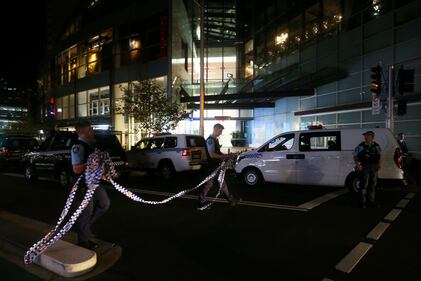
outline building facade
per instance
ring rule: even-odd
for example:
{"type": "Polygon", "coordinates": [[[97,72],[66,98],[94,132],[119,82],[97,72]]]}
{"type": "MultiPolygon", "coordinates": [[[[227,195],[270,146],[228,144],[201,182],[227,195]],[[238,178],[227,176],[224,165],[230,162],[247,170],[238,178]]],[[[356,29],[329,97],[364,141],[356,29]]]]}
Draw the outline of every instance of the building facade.
{"type": "MultiPolygon", "coordinates": [[[[231,139],[237,139],[239,145],[257,146],[276,134],[290,130],[304,129],[311,124],[321,124],[328,128],[385,127],[386,116],[383,112],[373,115],[371,106],[372,96],[370,89],[372,66],[381,65],[384,75],[381,100],[386,105],[388,67],[414,69],[414,92],[395,95],[395,99],[407,102],[407,114],[394,116],[394,132],[406,132],[411,152],[421,154],[421,88],[420,84],[421,44],[421,1],[375,0],[370,1],[310,0],[292,1],[282,0],[238,1],[232,0],[204,1],[204,34],[200,34],[200,1],[185,0],[125,1],[96,0],[92,1],[73,1],[64,13],[60,1],[49,1],[50,26],[49,39],[49,51],[41,71],[42,91],[45,103],[55,98],[55,118],[63,128],[70,127],[79,118],[89,118],[100,128],[111,128],[121,133],[122,142],[128,149],[139,137],[135,120],[115,110],[122,99],[123,89],[143,79],[154,79],[166,89],[169,96],[183,103],[191,116],[179,124],[176,132],[199,133],[199,110],[200,40],[205,39],[205,91],[207,96],[212,96],[205,106],[205,135],[209,133],[213,124],[220,121],[227,129],[222,137],[223,146],[232,146],[231,139]]],[[[48,109],[41,113],[48,116],[48,109]]]]}
{"type": "Polygon", "coordinates": [[[290,85],[300,88],[314,88],[314,95],[279,98],[274,108],[254,109],[254,119],[250,123],[252,133],[251,143],[260,144],[275,134],[288,130],[305,129],[311,124],[321,124],[328,128],[386,127],[386,117],[385,110],[381,110],[380,114],[373,114],[371,106],[372,94],[370,90],[372,67],[380,65],[383,71],[381,103],[387,105],[388,81],[388,68],[393,65],[396,73],[399,68],[414,69],[414,78],[413,91],[399,95],[395,89],[394,121],[392,127],[395,133],[405,132],[410,149],[416,157],[421,157],[421,68],[421,32],[421,1],[345,1],[325,0],[323,1],[271,1],[247,2],[249,14],[244,18],[253,19],[250,23],[251,28],[247,39],[253,47],[249,61],[253,68],[255,77],[268,77],[267,84],[290,85]],[[398,116],[396,104],[399,100],[407,102],[407,114],[398,116]]]}
{"type": "Polygon", "coordinates": [[[16,132],[23,127],[30,117],[29,112],[31,108],[30,103],[33,94],[32,90],[28,89],[21,89],[9,84],[4,78],[0,78],[0,134],[4,133],[8,133],[12,129],[16,132]]]}

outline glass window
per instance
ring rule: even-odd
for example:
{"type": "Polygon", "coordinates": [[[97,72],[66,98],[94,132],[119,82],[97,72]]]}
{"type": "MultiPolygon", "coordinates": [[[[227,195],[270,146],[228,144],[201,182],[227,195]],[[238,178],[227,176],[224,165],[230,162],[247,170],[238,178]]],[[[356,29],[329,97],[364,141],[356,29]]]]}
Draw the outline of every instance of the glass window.
{"type": "Polygon", "coordinates": [[[206,147],[206,143],[203,137],[195,136],[186,136],[186,142],[188,147],[206,147]]]}
{"type": "Polygon", "coordinates": [[[100,99],[110,98],[109,97],[110,93],[108,85],[107,87],[103,87],[99,89],[100,93],[100,99]]]}
{"type": "Polygon", "coordinates": [[[106,115],[110,113],[110,103],[109,99],[105,99],[107,100],[101,100],[99,103],[99,115],[106,115]]]}
{"type": "Polygon", "coordinates": [[[318,151],[329,150],[334,151],[341,150],[340,137],[340,132],[321,132],[319,133],[303,133],[300,135],[299,150],[302,151],[318,151]]]}
{"type": "Polygon", "coordinates": [[[89,108],[89,116],[93,116],[98,115],[99,103],[98,98],[99,100],[99,94],[98,89],[88,90],[89,108]]]}
{"type": "Polygon", "coordinates": [[[240,117],[244,117],[243,118],[247,117],[252,118],[253,116],[253,109],[240,109],[240,117]]]}
{"type": "Polygon", "coordinates": [[[289,150],[293,146],[295,134],[289,134],[287,135],[283,135],[275,138],[268,142],[260,151],[261,152],[268,151],[266,152],[289,150]]]}
{"type": "Polygon", "coordinates": [[[147,149],[149,145],[150,139],[146,139],[139,141],[135,146],[136,149],[141,150],[147,149]]]}
{"type": "Polygon", "coordinates": [[[164,140],[164,138],[156,138],[152,139],[152,140],[150,144],[150,149],[159,149],[163,148],[164,140]]]}
{"type": "Polygon", "coordinates": [[[69,97],[69,106],[74,106],[75,104],[75,95],[74,94],[70,94],[69,97]]]}
{"type": "Polygon", "coordinates": [[[51,148],[51,150],[59,150],[69,148],[71,143],[71,138],[67,135],[60,135],[60,134],[55,137],[54,138],[51,148]]]}
{"type": "Polygon", "coordinates": [[[87,115],[87,104],[79,104],[77,108],[77,116],[80,117],[86,117],[87,115]]]}
{"type": "Polygon", "coordinates": [[[68,107],[69,105],[69,97],[67,96],[63,96],[62,99],[62,105],[63,109],[64,107],[68,107]]]}
{"type": "Polygon", "coordinates": [[[177,145],[177,137],[166,137],[165,139],[164,148],[175,148],[177,145]]]}
{"type": "Polygon", "coordinates": [[[239,110],[235,109],[234,110],[230,110],[224,109],[223,112],[223,116],[228,116],[232,118],[236,118],[239,117],[239,110]]]}
{"type": "Polygon", "coordinates": [[[81,92],[78,92],[78,104],[83,104],[87,103],[87,92],[85,91],[81,92]]]}
{"type": "Polygon", "coordinates": [[[54,137],[47,137],[44,142],[41,143],[39,150],[42,151],[46,151],[50,146],[51,142],[53,138],[54,137]]]}
{"type": "Polygon", "coordinates": [[[92,101],[89,105],[89,115],[91,116],[98,115],[98,109],[99,103],[96,99],[95,101],[92,101]]]}

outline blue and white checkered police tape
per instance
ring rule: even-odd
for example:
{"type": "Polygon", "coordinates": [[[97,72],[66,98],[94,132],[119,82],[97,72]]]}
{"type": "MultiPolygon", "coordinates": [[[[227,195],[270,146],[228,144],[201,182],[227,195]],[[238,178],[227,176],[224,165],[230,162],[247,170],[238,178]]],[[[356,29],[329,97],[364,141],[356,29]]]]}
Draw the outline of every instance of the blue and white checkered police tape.
{"type": "Polygon", "coordinates": [[[92,199],[95,191],[98,187],[101,179],[105,179],[111,183],[117,190],[136,202],[154,205],[165,204],[190,192],[199,188],[204,184],[218,175],[219,188],[215,198],[198,210],[204,210],[214,203],[221,193],[226,170],[229,167],[231,160],[223,162],[220,166],[195,187],[181,191],[171,196],[160,201],[154,201],[146,200],[138,196],[113,180],[117,175],[114,165],[108,153],[96,149],[88,158],[87,165],[84,174],[79,177],[72,188],[59,218],[55,226],[39,241],[34,244],[26,253],[24,257],[25,264],[30,264],[41,254],[69,231],[83,211],[92,199]],[[71,216],[67,222],[60,228],[68,214],[79,186],[84,177],[88,188],[81,203],[71,216]]]}

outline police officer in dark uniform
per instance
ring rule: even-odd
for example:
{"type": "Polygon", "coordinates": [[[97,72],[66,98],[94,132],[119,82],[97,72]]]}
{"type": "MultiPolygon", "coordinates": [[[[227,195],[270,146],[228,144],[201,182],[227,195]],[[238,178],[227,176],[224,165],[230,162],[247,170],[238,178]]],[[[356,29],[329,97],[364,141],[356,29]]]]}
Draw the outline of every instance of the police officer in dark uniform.
{"type": "Polygon", "coordinates": [[[371,131],[368,131],[363,134],[365,141],[361,143],[355,148],[353,153],[354,159],[356,165],[356,169],[360,174],[360,182],[361,204],[364,209],[367,206],[376,206],[375,197],[376,188],[377,182],[377,174],[380,168],[381,150],[380,146],[374,141],[375,132],[371,131]]]}
{"type": "MultiPolygon", "coordinates": [[[[91,240],[92,236],[91,227],[94,222],[107,211],[110,205],[110,200],[104,187],[100,185],[96,190],[92,199],[80,216],[77,230],[79,245],[86,248],[93,249],[97,248],[97,244],[91,240]]],[[[84,173],[87,163],[86,163],[89,155],[94,152],[95,138],[93,129],[88,121],[80,121],[75,127],[77,133],[79,137],[76,143],[72,146],[71,153],[71,158],[75,179],[77,179],[84,173]]],[[[85,181],[82,181],[80,185],[82,190],[86,191],[87,187],[85,181]]]]}
{"type": "MultiPolygon", "coordinates": [[[[222,133],[224,129],[223,125],[218,123],[214,125],[213,132],[206,140],[207,149],[208,167],[207,167],[209,172],[213,172],[222,162],[222,161],[230,159],[233,156],[224,154],[221,151],[221,146],[219,143],[218,138],[222,133]]],[[[217,177],[204,184],[201,192],[199,198],[201,206],[206,205],[206,196],[209,191],[217,180],[217,177]]],[[[229,202],[230,202],[231,206],[235,206],[241,199],[237,199],[229,192],[227,184],[224,179],[222,190],[229,202]]]]}
{"type": "Polygon", "coordinates": [[[402,169],[404,172],[404,176],[403,185],[406,186],[408,185],[407,178],[408,180],[408,160],[409,152],[407,144],[405,140],[406,137],[404,133],[402,132],[401,131],[398,135],[398,143],[400,148],[401,154],[402,163],[401,161],[402,169]]]}

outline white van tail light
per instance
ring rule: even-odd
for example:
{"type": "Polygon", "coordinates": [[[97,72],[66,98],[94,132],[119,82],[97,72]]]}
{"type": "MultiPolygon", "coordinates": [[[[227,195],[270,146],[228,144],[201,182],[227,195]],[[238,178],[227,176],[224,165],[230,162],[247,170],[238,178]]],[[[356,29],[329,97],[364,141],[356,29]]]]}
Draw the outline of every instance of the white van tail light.
{"type": "Polygon", "coordinates": [[[398,148],[395,149],[394,157],[394,161],[397,166],[397,167],[402,169],[402,161],[403,161],[402,157],[402,153],[400,149],[398,148]]]}
{"type": "Polygon", "coordinates": [[[182,156],[185,157],[190,156],[190,150],[188,149],[186,149],[182,151],[182,156]]]}

